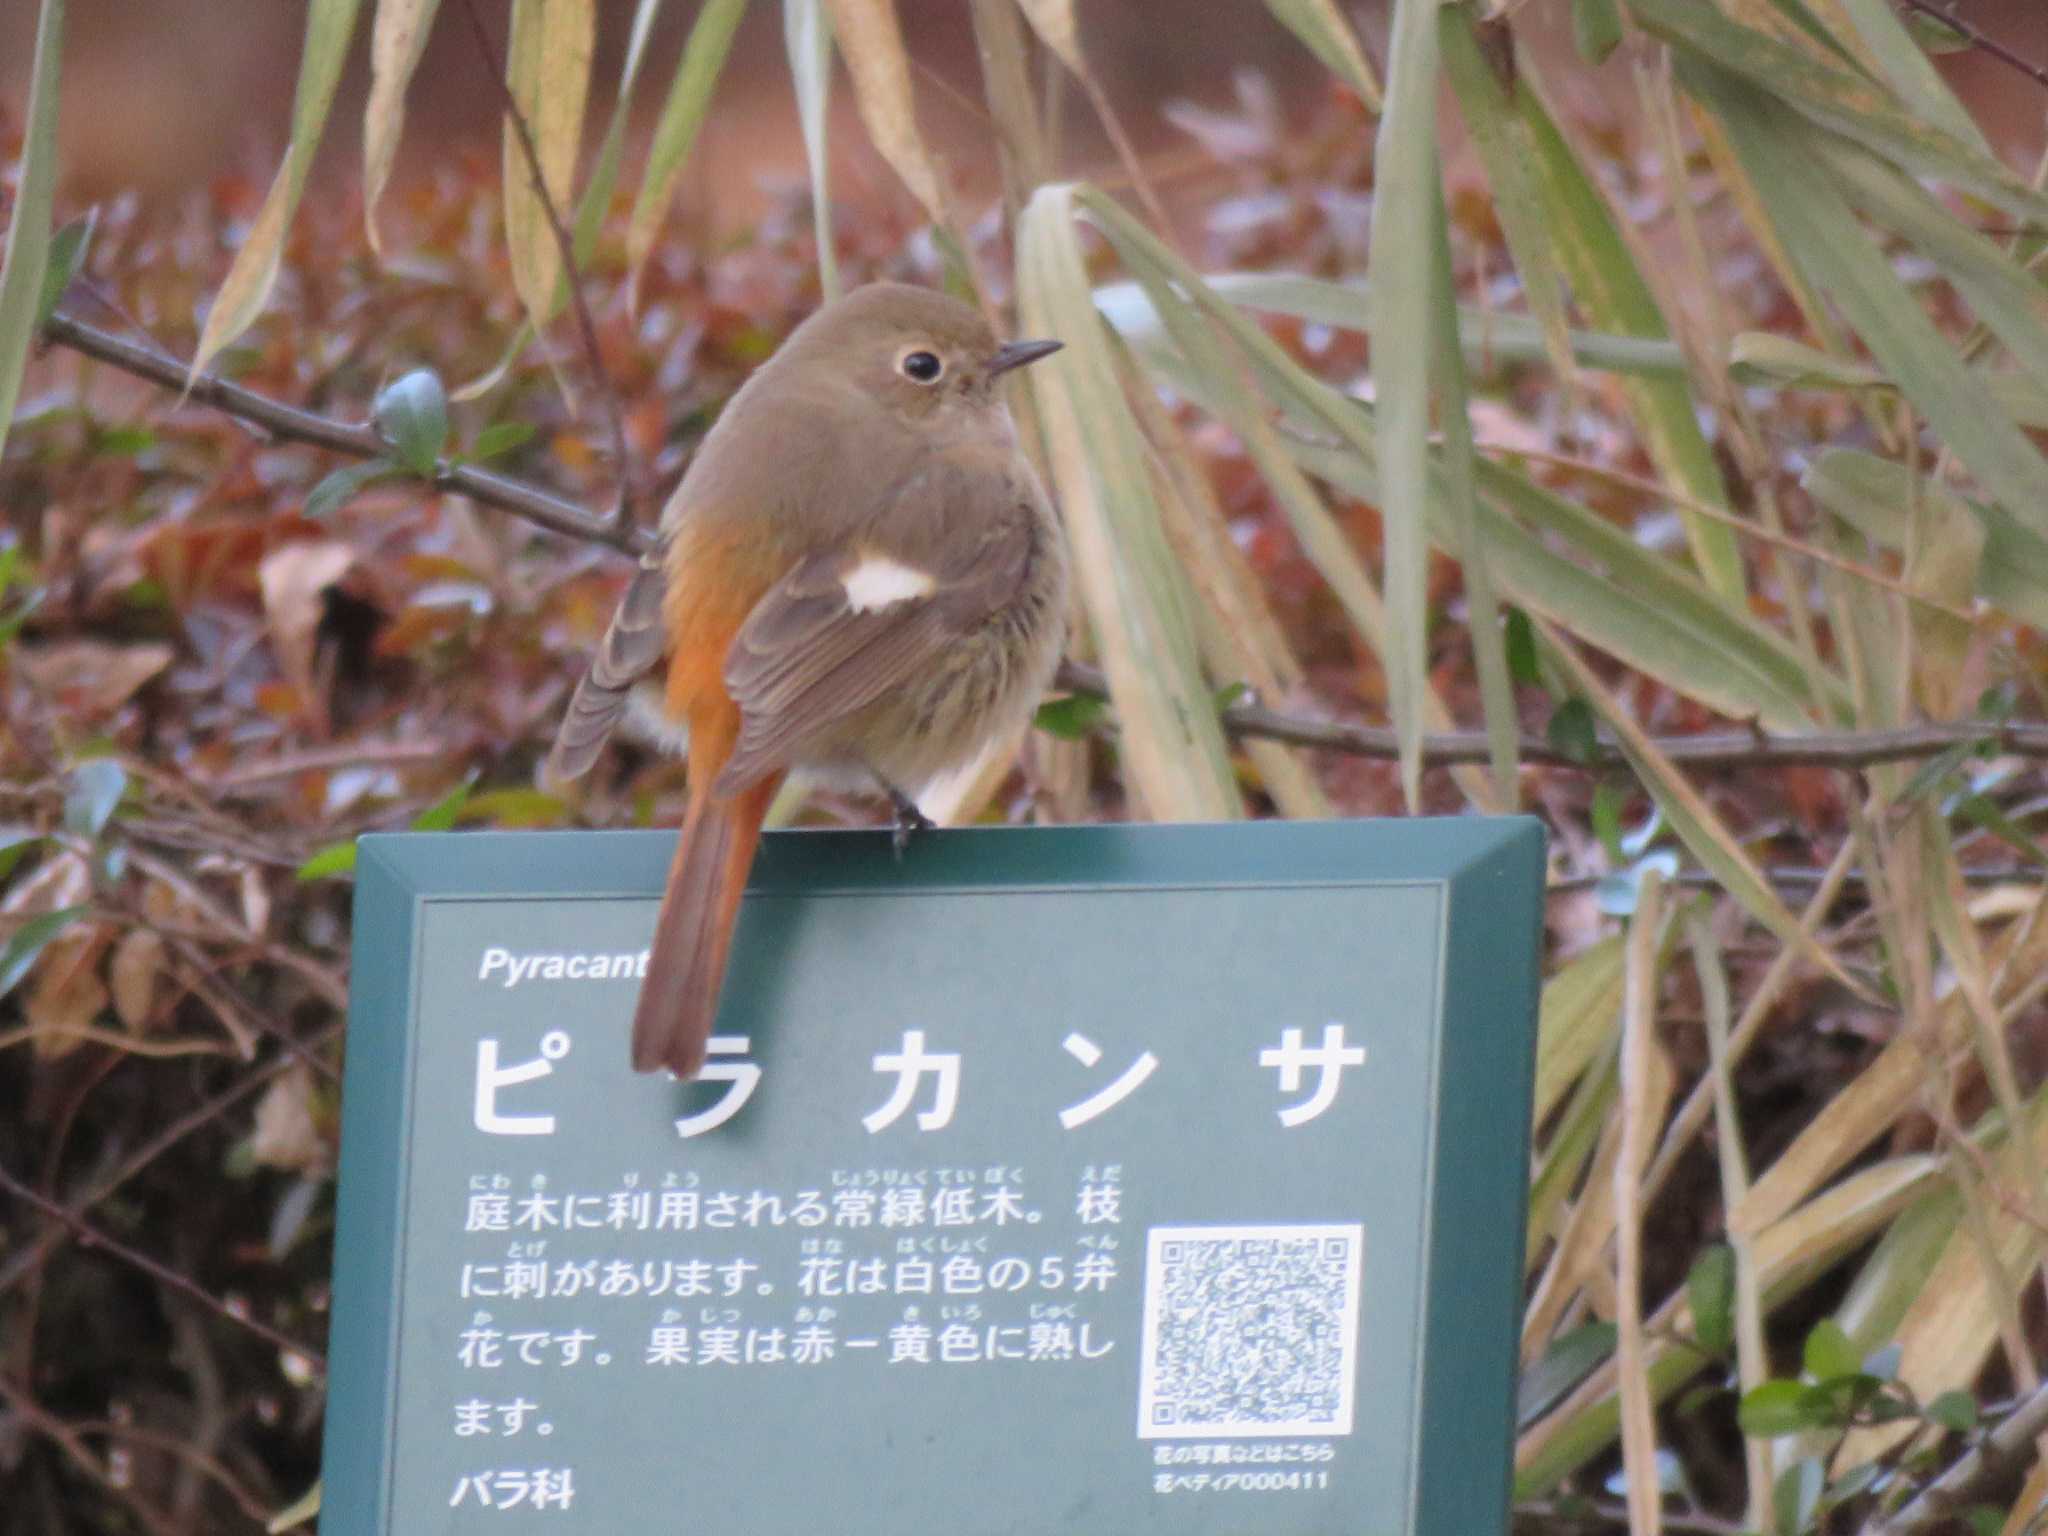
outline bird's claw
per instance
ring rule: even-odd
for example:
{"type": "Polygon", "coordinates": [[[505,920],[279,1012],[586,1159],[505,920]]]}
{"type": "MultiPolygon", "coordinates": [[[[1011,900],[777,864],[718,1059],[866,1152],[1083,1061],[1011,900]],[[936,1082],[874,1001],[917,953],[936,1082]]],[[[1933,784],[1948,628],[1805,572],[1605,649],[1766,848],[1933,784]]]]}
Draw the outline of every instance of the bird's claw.
{"type": "Polygon", "coordinates": [[[889,793],[896,814],[891,835],[892,850],[897,860],[901,860],[904,851],[914,834],[934,830],[937,824],[922,813],[917,804],[906,795],[892,788],[889,793]]]}

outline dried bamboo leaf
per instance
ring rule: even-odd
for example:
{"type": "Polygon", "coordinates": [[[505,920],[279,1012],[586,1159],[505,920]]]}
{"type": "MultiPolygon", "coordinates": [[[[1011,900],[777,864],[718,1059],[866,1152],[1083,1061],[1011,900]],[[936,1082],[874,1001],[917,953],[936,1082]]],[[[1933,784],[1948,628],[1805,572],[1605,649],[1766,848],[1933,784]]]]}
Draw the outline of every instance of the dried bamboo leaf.
{"type": "Polygon", "coordinates": [[[364,200],[366,229],[371,248],[381,256],[383,251],[376,215],[402,135],[406,90],[419,62],[441,0],[379,0],[373,23],[371,50],[372,82],[364,112],[364,200]]]}
{"type": "Polygon", "coordinates": [[[808,170],[815,238],[823,297],[828,301],[839,296],[840,286],[829,192],[829,165],[828,128],[833,49],[830,19],[823,0],[783,0],[784,39],[797,101],[808,170]]]}
{"type": "Polygon", "coordinates": [[[206,317],[188,374],[188,383],[199,376],[220,350],[244,332],[261,311],[275,282],[285,239],[322,134],[353,31],[360,0],[311,0],[308,10],[288,148],[264,202],[206,317]]]}
{"type": "Polygon", "coordinates": [[[567,218],[587,98],[595,39],[595,0],[514,0],[505,81],[530,137],[540,171],[539,185],[510,111],[501,128],[505,230],[514,287],[535,330],[545,328],[564,272],[561,251],[540,187],[556,212],[567,218]]]}
{"type": "Polygon", "coordinates": [[[1375,145],[1375,216],[1372,223],[1370,264],[1375,277],[1370,306],[1383,534],[1383,580],[1386,620],[1381,653],[1390,718],[1399,746],[1400,777],[1409,814],[1419,811],[1423,686],[1426,670],[1428,515],[1433,384],[1433,311],[1436,277],[1434,224],[1442,218],[1437,157],[1438,28],[1436,0],[1396,0],[1390,44],[1388,94],[1375,145]]]}
{"type": "Polygon", "coordinates": [[[1117,707],[1128,778],[1152,818],[1164,820],[1229,820],[1242,813],[1215,709],[1200,670],[1190,605],[1150,494],[1145,459],[1121,388],[1110,333],[1094,310],[1075,223],[1077,190],[1065,184],[1041,187],[1027,207],[1019,231],[1019,307],[1028,331],[1061,337],[1066,348],[1031,373],[1051,471],[1070,535],[1079,583],[1117,707]]]}
{"type": "Polygon", "coordinates": [[[893,0],[827,0],[835,35],[852,79],[860,114],[875,147],[937,225],[946,225],[941,178],[917,124],[908,53],[893,0]]]}

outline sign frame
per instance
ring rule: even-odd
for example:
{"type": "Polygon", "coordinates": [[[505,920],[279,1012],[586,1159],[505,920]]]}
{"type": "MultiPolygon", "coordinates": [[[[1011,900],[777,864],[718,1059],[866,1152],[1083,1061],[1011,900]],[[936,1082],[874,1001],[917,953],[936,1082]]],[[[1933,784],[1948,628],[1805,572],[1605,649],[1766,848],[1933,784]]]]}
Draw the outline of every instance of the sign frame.
{"type": "MultiPolygon", "coordinates": [[[[1357,1533],[1407,1529],[1432,1535],[1505,1529],[1509,1499],[1543,905],[1544,834],[1532,817],[959,829],[921,833],[904,859],[890,857],[886,831],[770,832],[753,867],[749,895],[1042,891],[1442,883],[1444,908],[1434,1105],[1429,1120],[1417,1395],[1407,1511],[1358,1511],[1357,1533]]],[[[649,898],[660,894],[675,844],[674,831],[376,834],[358,841],[323,1473],[324,1536],[385,1536],[396,1400],[411,1073],[425,907],[436,900],[649,898]]],[[[626,1019],[616,1045],[624,1072],[626,1019]]]]}

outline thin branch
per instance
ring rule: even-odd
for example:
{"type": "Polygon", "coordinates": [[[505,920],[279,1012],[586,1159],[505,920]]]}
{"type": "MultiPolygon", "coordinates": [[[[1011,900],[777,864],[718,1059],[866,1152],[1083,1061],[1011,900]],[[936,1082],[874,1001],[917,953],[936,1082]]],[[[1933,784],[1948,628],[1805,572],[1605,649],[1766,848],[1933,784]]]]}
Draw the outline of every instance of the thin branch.
{"type": "Polygon", "coordinates": [[[2043,87],[2048,89],[2048,67],[2025,59],[1956,13],[1953,1],[1945,5],[1938,5],[1929,0],[1899,0],[1906,8],[1934,19],[1968,40],[1971,46],[1999,60],[2043,87]]]}
{"type": "MultiPolygon", "coordinates": [[[[1803,765],[1848,768],[1931,757],[1963,745],[2024,757],[2048,759],[2048,723],[1966,721],[1927,724],[1887,731],[1770,733],[1760,729],[1656,738],[1656,744],[1672,761],[1704,767],[1745,768],[1803,765]]],[[[468,466],[442,463],[430,484],[560,533],[637,556],[654,545],[652,536],[638,526],[599,518],[530,484],[468,466]]],[[[389,447],[372,427],[341,422],[293,407],[204,372],[191,387],[191,396],[277,436],[361,459],[386,457],[389,447]]],[[[1369,758],[1396,759],[1399,747],[1392,729],[1285,713],[1254,702],[1240,701],[1221,710],[1221,721],[1232,734],[1369,758]]],[[[45,330],[48,339],[175,391],[184,389],[186,366],[161,352],[97,329],[60,310],[45,330]]],[[[1627,761],[1615,743],[1603,737],[1585,762],[1540,737],[1525,737],[1517,746],[1523,762],[1575,768],[1622,767],[1627,761]]],[[[1422,759],[1433,766],[1489,762],[1486,734],[1462,730],[1425,736],[1422,759]]],[[[1069,691],[1107,698],[1107,683],[1100,669],[1070,660],[1063,663],[1056,684],[1069,691]]]]}
{"type": "Polygon", "coordinates": [[[637,524],[635,474],[628,452],[621,405],[604,365],[596,330],[580,283],[572,236],[552,197],[527,120],[515,97],[476,0],[465,0],[464,7],[476,42],[516,136],[532,182],[533,189],[558,249],[565,283],[594,385],[605,413],[619,479],[618,498],[609,521],[619,525],[637,524]]]}
{"type": "MultiPolygon", "coordinates": [[[[1675,762],[1720,767],[1777,767],[1799,765],[1853,768],[1881,762],[1928,758],[1959,746],[1986,745],[1994,751],[2029,757],[2048,757],[2048,723],[1967,721],[1935,723],[1887,731],[1774,734],[1759,729],[1654,738],[1659,749],[1675,762]]],[[[1289,715],[1250,701],[1226,705],[1219,718],[1230,733],[1366,757],[1392,759],[1399,755],[1393,729],[1289,715]]],[[[1523,736],[1517,746],[1523,761],[1563,767],[1601,768],[1626,765],[1627,758],[1610,738],[1600,737],[1589,760],[1577,757],[1541,737],[1523,736]]],[[[1423,758],[1434,766],[1489,761],[1488,739],[1482,731],[1454,731],[1424,736],[1423,758]]],[[[1069,660],[1062,663],[1055,685],[1072,692],[1107,698],[1105,674],[1093,666],[1069,660]]]]}
{"type": "MultiPolygon", "coordinates": [[[[87,1194],[72,1201],[67,1210],[78,1217],[117,1192],[167,1152],[214,1121],[298,1062],[294,1055],[286,1053],[253,1070],[226,1089],[177,1120],[137,1150],[87,1194]]],[[[68,1228],[61,1220],[28,1246],[16,1250],[0,1273],[0,1296],[35,1270],[65,1238],[68,1228]]],[[[341,1034],[344,1021],[339,1017],[310,1034],[306,1042],[309,1048],[318,1048],[341,1034]]]]}
{"type": "MultiPolygon", "coordinates": [[[[573,538],[596,542],[636,555],[651,545],[650,537],[636,527],[593,516],[576,505],[527,484],[468,465],[441,462],[431,482],[436,489],[455,492],[573,538]]],[[[358,459],[376,459],[389,457],[392,448],[372,425],[347,423],[289,406],[206,372],[193,379],[190,397],[264,429],[281,439],[305,443],[358,459]]],[[[93,327],[60,309],[47,324],[45,338],[177,392],[184,390],[186,365],[154,349],[93,327]]]]}
{"type": "Polygon", "coordinates": [[[0,1191],[71,1227],[83,1243],[103,1250],[147,1274],[166,1287],[190,1299],[270,1343],[281,1352],[292,1354],[308,1362],[313,1374],[324,1378],[326,1370],[324,1355],[228,1305],[194,1281],[94,1227],[75,1212],[30,1188],[0,1167],[0,1191]]]}
{"type": "Polygon", "coordinates": [[[0,1374],[0,1397],[25,1424],[53,1441],[82,1473],[125,1503],[150,1536],[179,1536],[181,1526],[143,1501],[138,1491],[125,1485],[86,1447],[79,1433],[28,1395],[27,1391],[0,1374]]]}

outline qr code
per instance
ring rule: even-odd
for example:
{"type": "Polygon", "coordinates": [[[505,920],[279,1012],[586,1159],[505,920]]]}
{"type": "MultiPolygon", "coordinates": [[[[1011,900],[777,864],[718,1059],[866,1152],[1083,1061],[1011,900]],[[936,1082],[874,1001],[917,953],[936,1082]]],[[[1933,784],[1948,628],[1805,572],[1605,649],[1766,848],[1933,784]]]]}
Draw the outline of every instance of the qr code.
{"type": "Polygon", "coordinates": [[[1361,1225],[1155,1226],[1148,1234],[1139,1398],[1139,1437],[1170,1438],[1348,1434],[1352,1430],[1364,1234],[1361,1225]]]}

